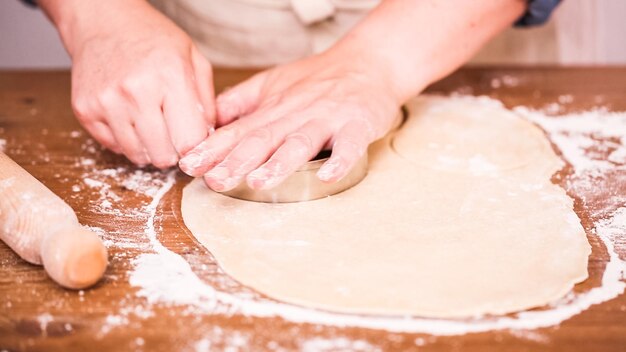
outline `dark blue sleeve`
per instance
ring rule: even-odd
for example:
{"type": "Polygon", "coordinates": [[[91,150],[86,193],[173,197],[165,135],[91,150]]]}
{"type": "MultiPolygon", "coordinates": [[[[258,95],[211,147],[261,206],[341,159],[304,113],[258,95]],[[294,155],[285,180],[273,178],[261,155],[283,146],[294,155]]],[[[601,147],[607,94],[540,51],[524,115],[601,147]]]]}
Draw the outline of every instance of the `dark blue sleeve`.
{"type": "Polygon", "coordinates": [[[34,7],[37,6],[37,0],[21,0],[22,2],[26,4],[34,7]]]}
{"type": "Polygon", "coordinates": [[[562,0],[528,0],[528,7],[526,13],[520,18],[516,21],[515,26],[518,27],[524,27],[540,25],[545,23],[549,18],[551,14],[561,1],[562,0]]]}

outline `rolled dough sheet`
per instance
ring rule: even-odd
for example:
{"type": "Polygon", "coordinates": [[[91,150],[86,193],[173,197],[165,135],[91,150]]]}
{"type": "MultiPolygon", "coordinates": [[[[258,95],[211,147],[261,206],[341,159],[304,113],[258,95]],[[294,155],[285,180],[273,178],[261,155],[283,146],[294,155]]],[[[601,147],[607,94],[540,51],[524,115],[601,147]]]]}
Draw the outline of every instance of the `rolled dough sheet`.
{"type": "Polygon", "coordinates": [[[571,200],[562,189],[550,182],[550,176],[563,165],[539,129],[501,106],[498,102],[484,98],[462,97],[450,98],[422,96],[408,103],[410,117],[401,129],[371,146],[369,175],[356,187],[334,196],[310,202],[283,204],[254,203],[231,198],[210,191],[199,178],[190,183],[183,191],[182,212],[185,224],[197,238],[216,258],[223,269],[238,281],[274,299],[304,306],[345,313],[439,317],[462,317],[507,313],[544,305],[565,295],[574,285],[587,277],[587,263],[590,247],[571,200]]]}

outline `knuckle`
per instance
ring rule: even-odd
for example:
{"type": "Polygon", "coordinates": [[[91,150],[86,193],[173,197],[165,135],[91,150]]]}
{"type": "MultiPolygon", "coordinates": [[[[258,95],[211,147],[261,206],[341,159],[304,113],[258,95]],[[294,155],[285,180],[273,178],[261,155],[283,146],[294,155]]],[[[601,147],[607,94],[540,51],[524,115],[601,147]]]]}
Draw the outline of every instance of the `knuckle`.
{"type": "Polygon", "coordinates": [[[355,141],[349,140],[340,140],[336,142],[333,148],[339,151],[344,155],[355,156],[359,156],[363,154],[366,150],[367,146],[355,141]]]}
{"type": "Polygon", "coordinates": [[[109,108],[115,106],[121,102],[121,97],[118,90],[114,86],[110,86],[103,89],[98,93],[96,97],[99,105],[105,108],[109,108]]]}
{"type": "Polygon", "coordinates": [[[239,154],[241,153],[232,153],[234,154],[229,155],[227,159],[225,160],[225,164],[231,167],[237,168],[242,165],[246,163],[247,159],[242,155],[239,154]]]}
{"type": "Polygon", "coordinates": [[[239,127],[234,124],[230,124],[222,127],[216,130],[214,134],[214,139],[221,138],[228,140],[237,140],[241,138],[241,134],[242,134],[239,127]]]}
{"type": "Polygon", "coordinates": [[[175,80],[180,79],[181,76],[188,77],[192,71],[190,67],[188,62],[182,58],[176,55],[166,55],[162,58],[161,62],[167,62],[167,65],[161,65],[160,76],[168,80],[175,80]]]}
{"type": "Polygon", "coordinates": [[[92,113],[92,107],[91,109],[92,104],[90,100],[86,96],[81,95],[77,96],[73,96],[71,102],[72,108],[75,114],[79,120],[84,121],[88,121],[92,113]]]}
{"type": "Polygon", "coordinates": [[[295,132],[297,133],[292,133],[288,135],[285,139],[285,144],[288,144],[294,146],[294,148],[305,149],[303,150],[309,151],[313,149],[313,142],[310,137],[306,134],[299,132],[295,132]]]}
{"type": "Polygon", "coordinates": [[[351,123],[364,132],[363,136],[367,139],[375,139],[379,134],[380,127],[384,126],[383,118],[377,115],[372,113],[368,108],[360,107],[359,113],[356,118],[351,123]]]}
{"type": "Polygon", "coordinates": [[[145,87],[149,87],[152,86],[151,82],[145,79],[140,75],[131,75],[120,82],[119,86],[119,90],[123,95],[128,96],[136,96],[141,94],[145,91],[145,87]]]}
{"type": "Polygon", "coordinates": [[[111,143],[111,142],[107,135],[104,134],[88,125],[87,124],[86,128],[92,136],[97,141],[102,144],[108,147],[111,143]]]}
{"type": "Polygon", "coordinates": [[[235,174],[241,174],[249,172],[253,168],[261,161],[261,155],[255,153],[251,153],[247,151],[240,150],[235,152],[234,152],[226,158],[225,163],[226,166],[232,169],[235,174]]]}
{"type": "Polygon", "coordinates": [[[270,107],[280,105],[286,100],[286,96],[282,93],[280,92],[279,92],[271,94],[264,99],[263,106],[268,107],[270,107]]]}
{"type": "Polygon", "coordinates": [[[272,133],[271,129],[270,129],[266,127],[261,127],[250,132],[245,138],[250,139],[259,140],[263,142],[268,142],[272,140],[273,133],[272,133]]]}

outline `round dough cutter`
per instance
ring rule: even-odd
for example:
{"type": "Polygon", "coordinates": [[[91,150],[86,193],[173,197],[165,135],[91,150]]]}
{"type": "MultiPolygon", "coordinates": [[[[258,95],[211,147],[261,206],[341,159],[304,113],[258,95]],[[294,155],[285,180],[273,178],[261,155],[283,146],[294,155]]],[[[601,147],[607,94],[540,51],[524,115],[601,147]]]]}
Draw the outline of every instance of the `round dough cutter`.
{"type": "Polygon", "coordinates": [[[244,182],[232,190],[221,193],[227,196],[239,199],[259,202],[274,203],[285,203],[307,201],[318,199],[333,195],[339,193],[352,187],[357,184],[366,176],[368,163],[367,153],[360,159],[347,176],[334,183],[327,183],[320,180],[316,175],[321,166],[327,161],[330,155],[330,151],[322,151],[318,156],[301,167],[278,186],[268,190],[256,190],[252,189],[244,182]]]}
{"type": "MultiPolygon", "coordinates": [[[[258,202],[273,203],[289,203],[315,200],[340,193],[358,184],[367,175],[368,167],[368,156],[366,152],[351,170],[350,173],[340,180],[334,183],[323,182],[317,177],[317,173],[323,164],[327,161],[330,156],[331,150],[326,150],[321,152],[312,160],[306,163],[279,185],[269,190],[255,190],[250,188],[245,181],[233,189],[222,193],[227,196],[238,199],[258,202]]],[[[406,115],[404,107],[395,120],[392,131],[400,127],[404,122],[406,115]]]]}

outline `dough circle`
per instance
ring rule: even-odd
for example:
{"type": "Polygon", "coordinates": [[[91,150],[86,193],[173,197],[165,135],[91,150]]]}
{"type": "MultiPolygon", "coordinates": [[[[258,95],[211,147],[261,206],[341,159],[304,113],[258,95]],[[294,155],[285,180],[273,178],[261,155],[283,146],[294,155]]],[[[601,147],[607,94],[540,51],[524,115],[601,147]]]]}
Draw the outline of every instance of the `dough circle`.
{"type": "Polygon", "coordinates": [[[493,109],[501,109],[500,103],[485,97],[481,97],[474,100],[460,99],[455,100],[453,109],[437,100],[414,106],[413,114],[418,114],[422,118],[409,120],[410,127],[399,133],[392,141],[393,148],[406,159],[423,167],[449,171],[478,174],[520,168],[529,164],[546,153],[545,148],[549,148],[539,129],[527,127],[528,123],[509,112],[501,112],[495,120],[492,115],[493,109]],[[459,118],[460,113],[464,118],[459,118]],[[427,114],[421,113],[427,110],[427,114]]]}
{"type": "Polygon", "coordinates": [[[183,191],[182,210],[184,222],[194,235],[216,258],[222,268],[238,281],[278,300],[309,307],[345,313],[439,317],[464,317],[507,313],[544,305],[565,295],[574,285],[587,277],[587,263],[590,247],[571,200],[562,189],[550,182],[550,177],[562,164],[539,129],[491,100],[469,97],[446,98],[422,96],[408,103],[410,118],[400,130],[376,143],[370,149],[370,167],[368,175],[360,184],[338,195],[310,202],[281,204],[256,203],[230,198],[209,190],[199,178],[191,182],[183,191]],[[459,161],[455,164],[438,165],[437,160],[442,155],[459,161]],[[454,144],[455,148],[428,148],[427,143],[454,144]],[[487,162],[473,167],[471,159],[481,157],[487,162]]]}

